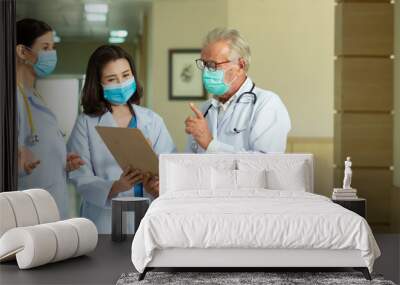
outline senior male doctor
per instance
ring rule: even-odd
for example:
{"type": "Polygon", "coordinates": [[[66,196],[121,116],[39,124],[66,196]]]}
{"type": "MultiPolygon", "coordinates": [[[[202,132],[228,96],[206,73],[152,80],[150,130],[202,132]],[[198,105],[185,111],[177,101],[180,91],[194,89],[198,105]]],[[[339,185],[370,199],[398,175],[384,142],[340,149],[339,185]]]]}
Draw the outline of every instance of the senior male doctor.
{"type": "Polygon", "coordinates": [[[202,71],[203,85],[212,98],[205,103],[199,111],[193,103],[189,104],[195,115],[187,118],[185,122],[185,130],[189,137],[186,152],[200,153],[204,152],[211,153],[252,151],[267,153],[281,153],[285,151],[288,132],[291,128],[290,118],[286,108],[279,96],[272,92],[259,88],[247,75],[250,63],[250,50],[249,46],[236,29],[217,28],[208,33],[203,45],[200,59],[196,60],[197,65],[202,71]]]}

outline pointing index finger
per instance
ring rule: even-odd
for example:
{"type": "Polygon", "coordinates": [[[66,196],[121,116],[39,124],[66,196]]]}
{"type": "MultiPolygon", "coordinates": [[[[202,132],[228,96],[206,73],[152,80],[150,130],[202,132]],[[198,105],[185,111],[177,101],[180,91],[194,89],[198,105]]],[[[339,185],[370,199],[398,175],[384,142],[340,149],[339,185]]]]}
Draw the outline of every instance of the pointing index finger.
{"type": "Polygon", "coordinates": [[[204,118],[204,117],[200,110],[192,103],[189,104],[189,105],[191,109],[195,114],[197,118],[204,118]]]}

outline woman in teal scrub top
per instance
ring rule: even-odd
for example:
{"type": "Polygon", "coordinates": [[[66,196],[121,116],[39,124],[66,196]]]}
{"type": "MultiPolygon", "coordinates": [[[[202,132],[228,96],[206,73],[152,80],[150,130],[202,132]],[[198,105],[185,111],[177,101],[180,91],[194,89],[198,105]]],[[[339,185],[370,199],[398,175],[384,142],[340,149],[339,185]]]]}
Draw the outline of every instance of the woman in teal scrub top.
{"type": "MultiPolygon", "coordinates": [[[[70,178],[74,183],[83,200],[81,207],[81,216],[91,219],[97,226],[99,233],[111,233],[111,199],[115,197],[132,196],[144,196],[152,199],[158,196],[158,179],[144,174],[134,169],[121,169],[95,129],[96,126],[108,126],[140,129],[151,145],[156,154],[175,152],[175,146],[162,118],[154,112],[137,104],[140,98],[141,87],[137,79],[135,67],[132,59],[128,53],[118,46],[106,45],[98,48],[91,56],[88,64],[82,98],[83,113],[77,120],[68,143],[69,150],[78,153],[85,162],[84,166],[70,174],[70,178]]],[[[132,231],[132,225],[128,224],[128,231],[132,231]]]]}

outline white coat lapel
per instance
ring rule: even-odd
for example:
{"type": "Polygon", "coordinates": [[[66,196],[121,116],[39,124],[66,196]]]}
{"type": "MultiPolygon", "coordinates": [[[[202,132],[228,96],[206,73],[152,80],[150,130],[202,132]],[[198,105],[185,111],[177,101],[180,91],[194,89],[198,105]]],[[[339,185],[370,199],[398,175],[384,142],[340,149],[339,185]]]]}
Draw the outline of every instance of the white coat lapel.
{"type": "Polygon", "coordinates": [[[99,119],[98,125],[100,126],[117,127],[117,125],[113,117],[111,112],[109,111],[108,111],[102,115],[99,119]]]}
{"type": "Polygon", "coordinates": [[[210,103],[213,105],[209,110],[206,118],[208,123],[208,127],[210,131],[212,134],[213,138],[216,138],[217,140],[218,134],[218,115],[217,106],[216,108],[214,102],[210,103]]]}
{"type": "Polygon", "coordinates": [[[142,107],[135,104],[132,104],[132,107],[136,116],[137,128],[141,130],[143,134],[146,138],[150,138],[150,136],[151,130],[149,129],[151,125],[152,122],[146,110],[142,107]]]}

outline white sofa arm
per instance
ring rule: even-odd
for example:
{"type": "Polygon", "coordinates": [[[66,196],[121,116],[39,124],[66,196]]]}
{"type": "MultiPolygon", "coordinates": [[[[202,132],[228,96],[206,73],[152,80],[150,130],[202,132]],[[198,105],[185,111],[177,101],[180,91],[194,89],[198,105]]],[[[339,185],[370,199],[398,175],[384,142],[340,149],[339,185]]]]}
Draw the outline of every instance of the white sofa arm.
{"type": "Polygon", "coordinates": [[[82,255],[83,255],[95,249],[98,241],[98,232],[95,224],[91,221],[85,218],[75,218],[64,221],[74,227],[78,234],[78,245],[75,253],[72,257],[76,257],[82,255]]]}
{"type": "Polygon", "coordinates": [[[73,257],[83,255],[95,249],[98,239],[98,234],[96,226],[90,220],[82,218],[77,218],[61,221],[56,203],[51,195],[48,191],[41,189],[30,189],[30,190],[7,192],[0,193],[0,262],[16,258],[20,269],[26,269],[42,265],[47,263],[59,261],[73,257]]]}
{"type": "Polygon", "coordinates": [[[54,262],[82,255],[91,251],[96,247],[98,239],[98,235],[96,227],[90,220],[82,218],[75,218],[73,219],[51,223],[32,226],[14,228],[7,231],[0,239],[0,261],[12,259],[16,257],[18,265],[20,269],[26,269],[39,266],[47,263],[54,262]]]}
{"type": "Polygon", "coordinates": [[[60,218],[59,212],[56,204],[52,196],[48,191],[41,189],[30,189],[30,190],[6,192],[0,193],[0,237],[9,230],[16,227],[23,227],[58,221],[60,218]]]}
{"type": "Polygon", "coordinates": [[[12,260],[16,257],[19,268],[24,269],[35,267],[51,262],[57,249],[56,240],[52,231],[48,228],[40,225],[26,227],[14,228],[6,232],[0,239],[0,261],[12,260]]]}

